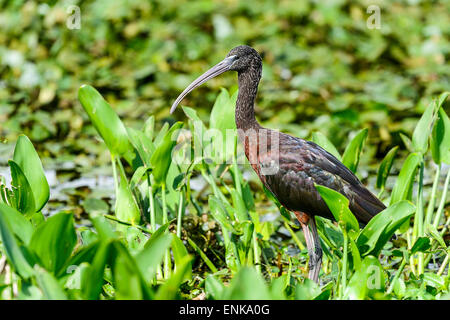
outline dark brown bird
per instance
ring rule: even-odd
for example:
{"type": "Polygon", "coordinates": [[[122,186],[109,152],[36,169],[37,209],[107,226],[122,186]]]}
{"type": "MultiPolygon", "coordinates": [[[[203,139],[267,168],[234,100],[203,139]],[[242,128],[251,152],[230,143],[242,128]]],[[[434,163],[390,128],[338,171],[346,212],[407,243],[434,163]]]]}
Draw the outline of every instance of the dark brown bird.
{"type": "Polygon", "coordinates": [[[299,221],[304,232],[309,255],[309,278],[317,282],[321,266],[322,252],[314,218],[316,215],[334,220],[334,217],[313,184],[322,185],[339,192],[349,199],[349,207],[360,223],[367,224],[370,219],[385,208],[384,204],[366,188],[353,173],[331,154],[313,142],[308,141],[272,130],[261,127],[255,118],[254,105],[262,70],[262,61],[260,55],[253,48],[244,45],[233,48],[223,60],[192,82],[179,96],[171,107],[171,114],[188,93],[208,80],[227,71],[237,71],[238,77],[239,90],[236,104],[235,117],[240,141],[244,145],[245,153],[251,165],[263,183],[275,196],[284,207],[293,212],[299,221]]]}

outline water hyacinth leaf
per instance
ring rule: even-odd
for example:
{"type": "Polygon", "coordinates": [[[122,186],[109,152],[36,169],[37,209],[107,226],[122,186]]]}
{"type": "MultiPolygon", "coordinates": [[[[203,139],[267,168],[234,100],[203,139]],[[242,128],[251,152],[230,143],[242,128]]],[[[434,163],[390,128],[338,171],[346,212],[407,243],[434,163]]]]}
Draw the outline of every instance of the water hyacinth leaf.
{"type": "Polygon", "coordinates": [[[33,227],[29,220],[26,218],[19,212],[15,209],[8,206],[4,204],[0,203],[0,213],[7,222],[10,227],[11,232],[14,234],[26,245],[29,243],[33,232],[33,227]]]}
{"type": "Polygon", "coordinates": [[[176,271],[172,274],[170,278],[160,286],[155,296],[155,300],[168,300],[175,299],[179,290],[180,285],[181,285],[186,277],[186,273],[190,271],[192,258],[190,255],[186,255],[180,262],[178,266],[176,271]]]}
{"type": "Polygon", "coordinates": [[[33,193],[26,177],[21,169],[14,161],[11,160],[8,162],[11,170],[12,183],[14,196],[14,207],[23,214],[27,217],[32,216],[35,212],[35,202],[33,193]]]}
{"type": "Polygon", "coordinates": [[[217,280],[212,274],[208,275],[205,281],[205,291],[208,297],[217,300],[223,299],[222,298],[227,288],[224,285],[221,281],[217,280]]]}
{"type": "Polygon", "coordinates": [[[234,233],[238,233],[235,229],[231,223],[231,222],[222,203],[219,199],[212,195],[208,198],[208,204],[211,210],[211,214],[213,217],[225,230],[230,231],[234,233]]]}
{"type": "Polygon", "coordinates": [[[431,139],[431,150],[433,159],[436,164],[447,163],[445,164],[450,164],[450,120],[448,116],[445,112],[443,108],[441,107],[438,112],[438,117],[433,128],[431,139]]]}
{"type": "Polygon", "coordinates": [[[421,159],[420,155],[416,153],[413,153],[408,156],[403,165],[391,194],[390,205],[394,204],[402,200],[411,200],[413,183],[414,183],[416,172],[420,163],[421,159]]]}
{"type": "Polygon", "coordinates": [[[430,238],[426,237],[419,237],[416,241],[412,247],[410,251],[410,254],[413,255],[418,252],[424,252],[430,248],[431,246],[430,242],[430,238]]]}
{"type": "Polygon", "coordinates": [[[412,145],[414,152],[421,154],[425,154],[428,149],[428,141],[431,131],[435,114],[435,110],[436,102],[434,101],[429,104],[422,116],[419,120],[414,130],[412,137],[412,145]]]}
{"type": "Polygon", "coordinates": [[[170,245],[172,241],[172,235],[169,233],[162,233],[156,234],[155,232],[147,242],[143,250],[138,253],[135,258],[140,271],[145,279],[149,282],[155,276],[157,268],[163,260],[164,255],[167,249],[169,249],[170,245]]]}
{"type": "Polygon", "coordinates": [[[386,155],[382,161],[379,167],[377,175],[376,187],[380,189],[384,189],[385,188],[385,184],[388,177],[393,164],[393,162],[398,150],[398,146],[396,146],[391,149],[386,155]]]}
{"type": "Polygon", "coordinates": [[[362,151],[364,143],[367,137],[368,131],[367,127],[359,131],[352,140],[346,148],[342,157],[342,163],[353,172],[355,173],[357,169],[359,163],[361,151],[362,151]]]}
{"type": "Polygon", "coordinates": [[[319,131],[316,131],[312,133],[312,141],[333,155],[340,161],[341,161],[341,156],[334,145],[333,144],[324,134],[319,131]]]}
{"type": "Polygon", "coordinates": [[[153,143],[155,147],[159,146],[159,145],[162,141],[167,133],[169,129],[169,123],[165,122],[161,129],[156,136],[153,141],[153,143]]]}
{"type": "Polygon", "coordinates": [[[352,230],[355,232],[359,232],[359,225],[357,220],[349,208],[349,200],[343,195],[336,191],[321,185],[316,185],[316,188],[327,205],[335,218],[337,222],[343,223],[343,224],[348,233],[352,230]]]}
{"type": "Polygon", "coordinates": [[[35,210],[39,212],[49,199],[50,193],[49,185],[45,176],[41,161],[30,140],[25,135],[21,135],[18,139],[14,151],[13,160],[20,168],[27,179],[33,193],[34,199],[35,210]]]}
{"type": "Polygon", "coordinates": [[[408,201],[401,201],[390,206],[372,218],[359,235],[356,242],[356,243],[362,256],[372,255],[377,256],[383,247],[399,227],[413,215],[415,211],[415,206],[408,201]]]}
{"type": "Polygon", "coordinates": [[[91,221],[101,240],[108,240],[115,239],[119,236],[118,235],[114,229],[112,223],[104,217],[102,216],[97,216],[95,217],[91,217],[91,221]]]}
{"type": "Polygon", "coordinates": [[[347,286],[344,295],[345,299],[357,300],[361,300],[366,298],[376,292],[380,292],[384,291],[385,283],[383,269],[380,263],[376,257],[372,256],[366,256],[362,262],[360,267],[356,268],[356,272],[354,273],[347,286]]]}
{"type": "Polygon", "coordinates": [[[11,263],[15,270],[20,276],[24,278],[28,278],[32,276],[34,272],[33,268],[31,267],[32,263],[30,263],[24,253],[14,235],[13,230],[9,223],[8,219],[6,218],[5,209],[6,205],[0,203],[0,234],[3,247],[9,262],[11,263]]]}
{"type": "Polygon", "coordinates": [[[31,239],[29,248],[35,253],[39,260],[41,265],[47,270],[55,274],[59,272],[71,255],[76,243],[77,237],[75,232],[73,216],[71,213],[62,212],[48,218],[45,222],[36,229],[33,234],[31,239]]]}
{"type": "Polygon", "coordinates": [[[146,167],[151,167],[150,160],[151,156],[154,152],[155,148],[152,141],[141,131],[136,130],[131,128],[127,128],[128,138],[129,136],[130,141],[138,153],[142,161],[146,167]]]}
{"type": "Polygon", "coordinates": [[[154,133],[155,119],[155,118],[152,114],[146,121],[142,129],[142,130],[148,139],[151,141],[153,140],[154,133]]]}
{"type": "Polygon", "coordinates": [[[235,109],[238,91],[236,91],[231,97],[226,89],[222,88],[220,93],[217,98],[211,111],[210,118],[210,128],[219,129],[223,137],[225,137],[228,129],[236,129],[235,116],[235,109]]]}
{"type": "Polygon", "coordinates": [[[223,299],[240,300],[266,300],[270,299],[270,295],[268,287],[265,282],[261,275],[253,268],[247,267],[243,267],[236,275],[231,282],[230,289],[226,292],[228,293],[223,299]]]}
{"type": "Polygon", "coordinates": [[[135,260],[130,254],[127,248],[120,242],[114,242],[113,244],[115,251],[115,257],[113,266],[113,270],[116,298],[120,300],[128,300],[149,299],[150,297],[149,293],[147,290],[147,286],[143,278],[135,260]]]}
{"type": "Polygon", "coordinates": [[[94,300],[98,299],[101,292],[104,281],[103,279],[105,266],[110,259],[111,254],[114,249],[112,244],[115,240],[110,241],[102,241],[96,253],[92,263],[86,271],[85,275],[82,279],[82,294],[84,299],[90,300],[94,300]]]}
{"type": "Polygon", "coordinates": [[[121,168],[120,171],[120,181],[118,193],[115,206],[115,214],[118,219],[132,224],[138,224],[140,221],[140,210],[132,192],[130,188],[125,174],[121,168]]]}
{"type": "Polygon", "coordinates": [[[303,283],[301,283],[297,284],[295,292],[295,299],[298,300],[313,300],[322,293],[318,285],[313,281],[309,279],[305,279],[303,283]]]}
{"type": "Polygon", "coordinates": [[[96,89],[89,85],[82,85],[78,92],[78,97],[84,109],[88,115],[92,123],[104,141],[110,151],[114,155],[124,156],[128,160],[133,158],[134,149],[129,140],[126,128],[116,113],[96,89]]]}
{"type": "Polygon", "coordinates": [[[36,266],[36,281],[43,294],[43,298],[47,300],[66,300],[67,297],[63,289],[53,275],[44,269],[36,266]]]}
{"type": "Polygon", "coordinates": [[[152,173],[156,184],[159,185],[165,184],[165,180],[170,166],[172,162],[172,150],[176,144],[179,131],[184,124],[181,122],[176,122],[164,136],[160,143],[157,146],[151,157],[150,162],[153,169],[152,173]]]}
{"type": "MultiPolygon", "coordinates": [[[[184,257],[188,255],[188,252],[183,242],[178,236],[174,235],[173,234],[172,247],[172,251],[174,259],[175,265],[175,272],[182,265],[184,257]]],[[[192,279],[192,265],[191,265],[184,274],[184,278],[183,281],[187,281],[192,279]]]]}

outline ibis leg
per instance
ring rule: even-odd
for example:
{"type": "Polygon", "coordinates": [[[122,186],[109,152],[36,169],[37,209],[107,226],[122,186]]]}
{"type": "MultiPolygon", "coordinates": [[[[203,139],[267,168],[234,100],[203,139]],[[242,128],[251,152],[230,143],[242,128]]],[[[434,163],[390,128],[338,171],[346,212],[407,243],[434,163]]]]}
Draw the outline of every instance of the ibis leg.
{"type": "Polygon", "coordinates": [[[318,283],[319,275],[321,267],[322,259],[322,249],[320,245],[320,239],[317,230],[314,218],[313,216],[307,223],[301,223],[305,238],[308,250],[309,258],[309,271],[308,278],[318,283]]]}

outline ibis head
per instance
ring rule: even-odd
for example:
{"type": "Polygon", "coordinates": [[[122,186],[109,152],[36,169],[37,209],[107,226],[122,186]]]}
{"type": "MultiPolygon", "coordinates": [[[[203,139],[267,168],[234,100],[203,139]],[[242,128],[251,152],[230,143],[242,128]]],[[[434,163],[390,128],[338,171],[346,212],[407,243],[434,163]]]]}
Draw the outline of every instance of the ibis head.
{"type": "Polygon", "coordinates": [[[170,112],[173,113],[178,105],[184,98],[189,93],[207,81],[227,71],[235,71],[239,74],[245,73],[251,70],[259,74],[261,73],[262,66],[262,62],[261,58],[256,50],[249,46],[243,45],[234,48],[228,53],[224,60],[223,60],[211,68],[196,79],[181,93],[172,105],[170,112]]]}

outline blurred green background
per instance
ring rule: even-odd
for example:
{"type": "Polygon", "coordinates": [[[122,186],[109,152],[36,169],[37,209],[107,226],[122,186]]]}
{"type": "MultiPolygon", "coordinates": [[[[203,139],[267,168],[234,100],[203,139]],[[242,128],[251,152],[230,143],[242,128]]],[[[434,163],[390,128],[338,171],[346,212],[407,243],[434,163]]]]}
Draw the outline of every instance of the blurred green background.
{"type": "MultiPolygon", "coordinates": [[[[263,56],[264,70],[257,103],[257,116],[264,125],[308,139],[312,131],[319,130],[330,138],[341,152],[350,132],[365,127],[370,128],[366,159],[382,158],[390,147],[399,144],[404,149],[399,133],[410,134],[418,118],[432,97],[450,88],[449,65],[450,1],[347,1],[343,0],[309,1],[166,0],[162,1],[123,0],[73,1],[1,1],[0,5],[0,113],[1,165],[5,165],[18,135],[23,132],[30,137],[47,166],[52,163],[69,162],[77,166],[100,165],[109,162],[109,155],[92,127],[77,98],[77,90],[84,82],[100,90],[128,126],[139,128],[150,115],[155,114],[159,128],[165,121],[185,120],[180,108],[174,115],[169,115],[169,106],[190,81],[219,61],[236,45],[247,44],[256,48],[263,56]],[[371,14],[366,11],[369,5],[377,5],[381,10],[381,29],[368,29],[367,20],[371,14]],[[79,6],[81,14],[81,29],[68,29],[67,22],[73,12],[69,10],[71,5],[79,6]]],[[[183,103],[199,110],[200,116],[206,120],[220,87],[237,90],[236,75],[229,74],[214,80],[191,94],[183,103]]]]}

